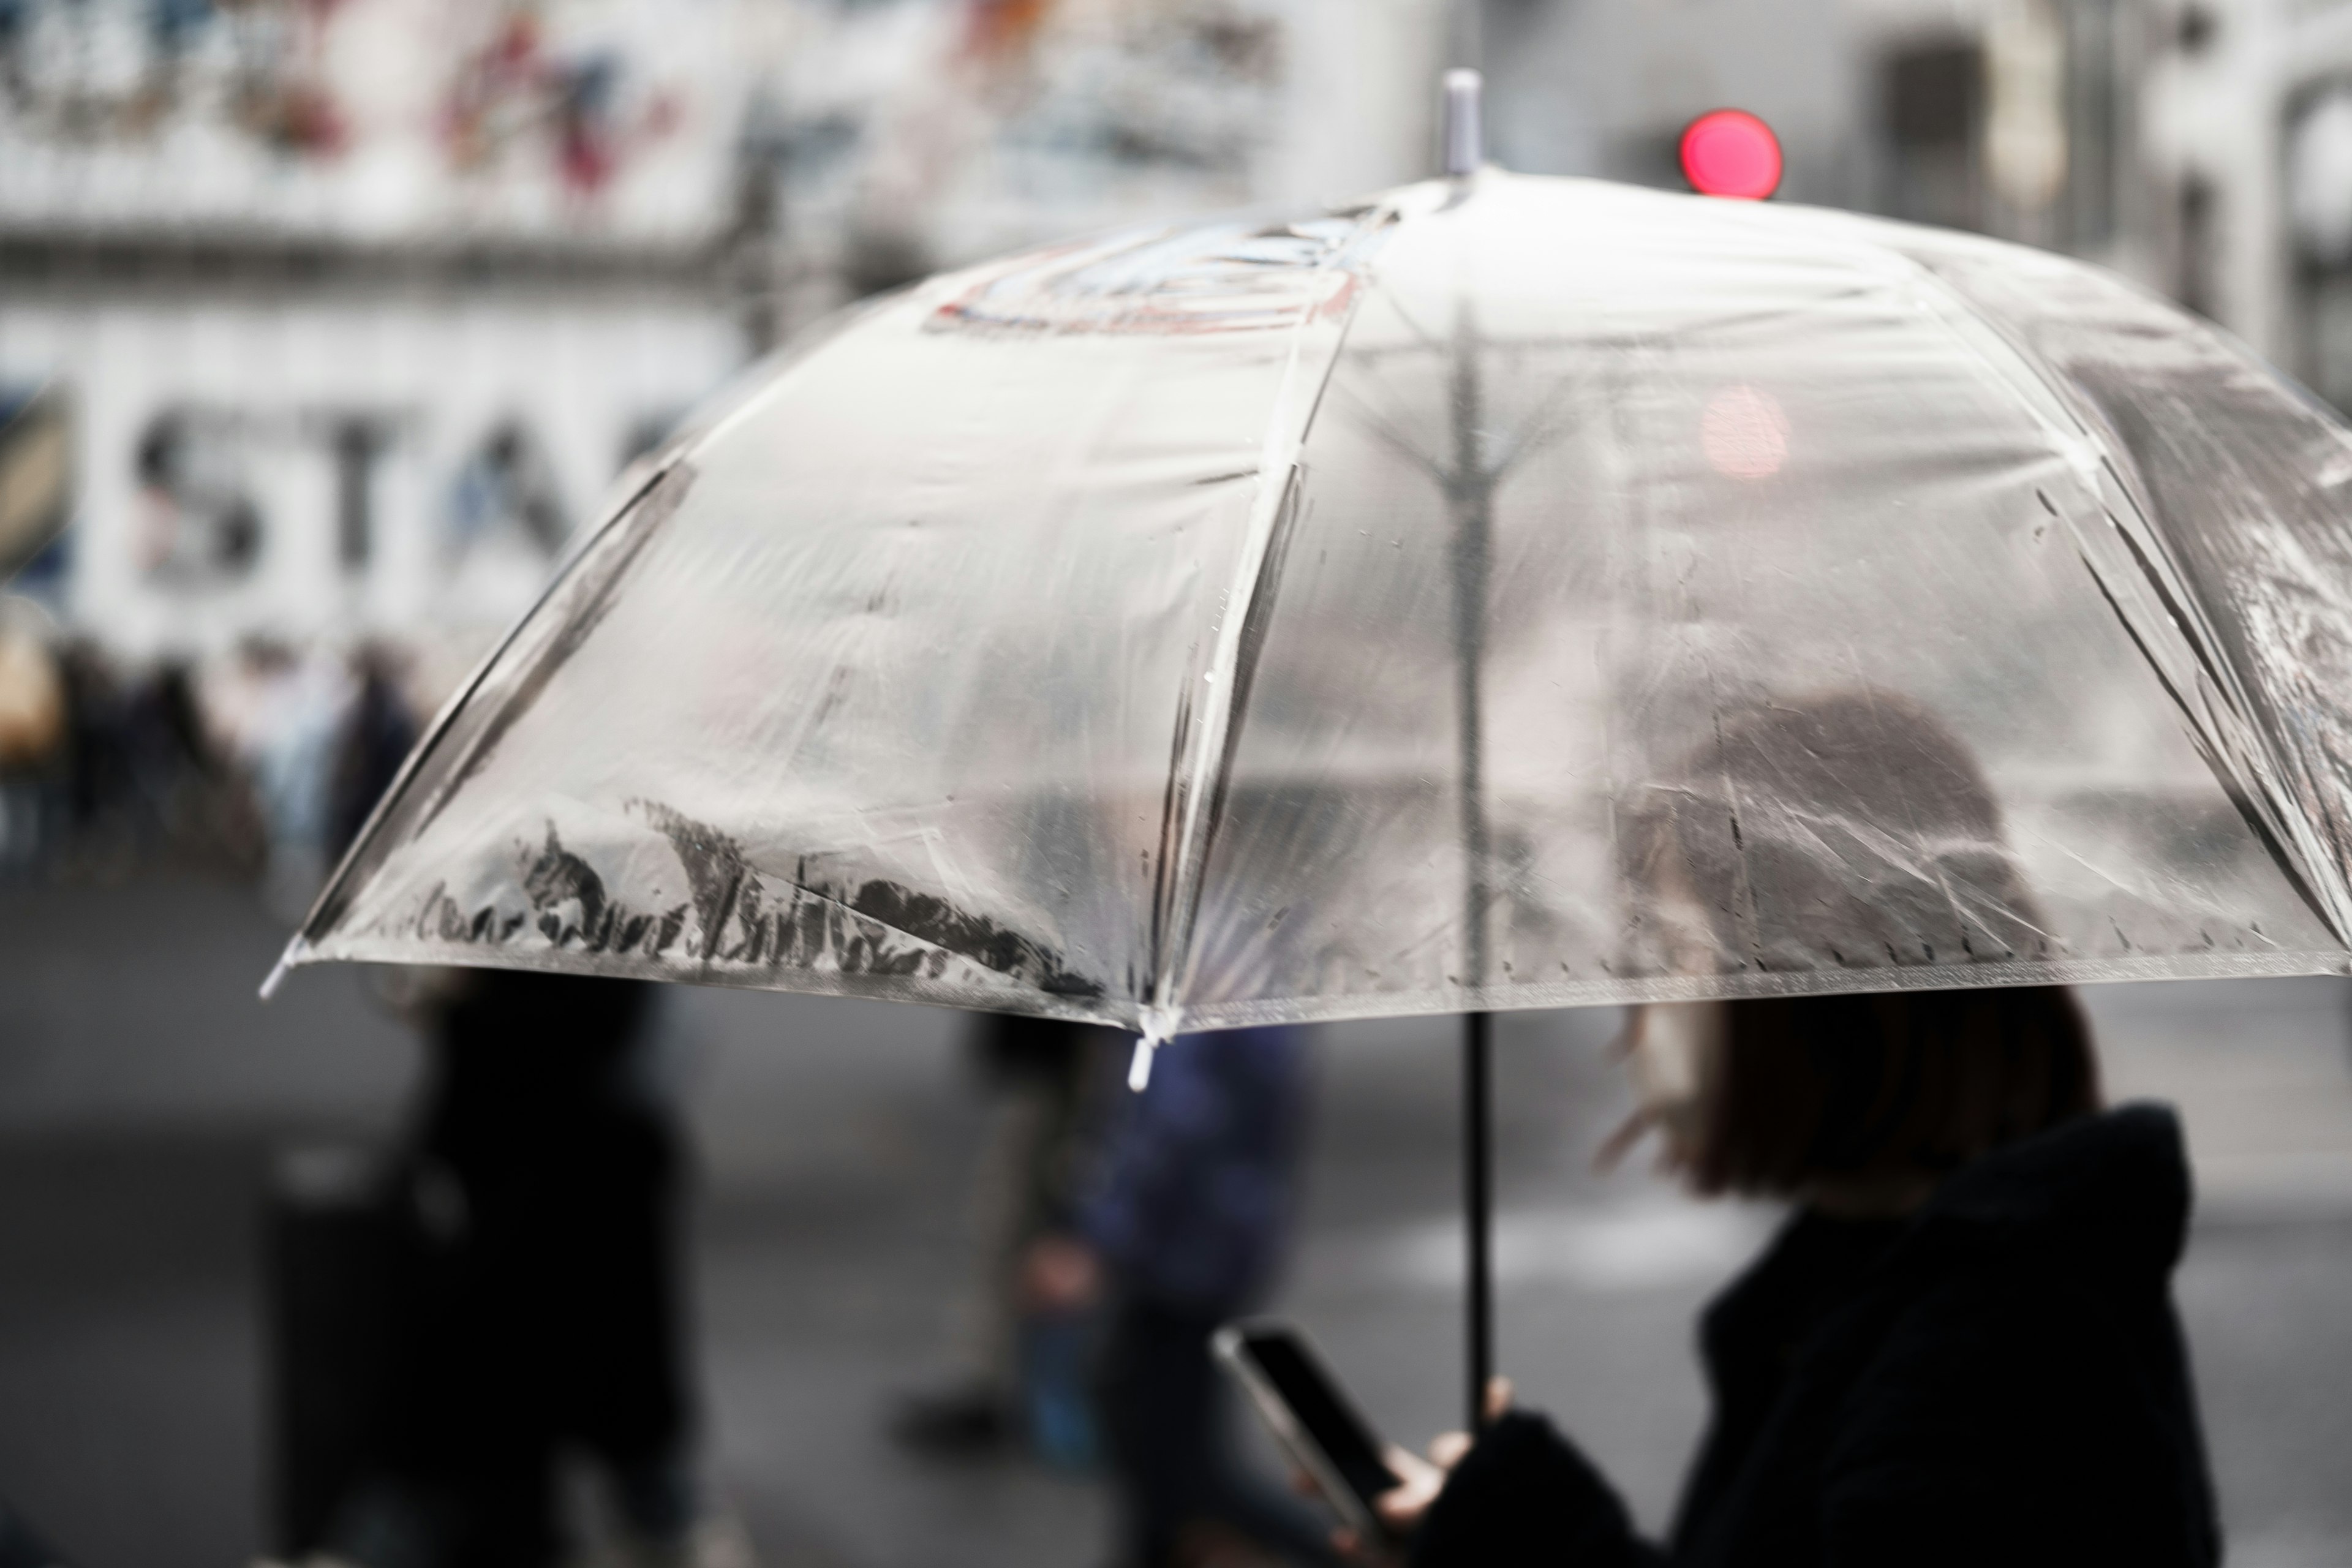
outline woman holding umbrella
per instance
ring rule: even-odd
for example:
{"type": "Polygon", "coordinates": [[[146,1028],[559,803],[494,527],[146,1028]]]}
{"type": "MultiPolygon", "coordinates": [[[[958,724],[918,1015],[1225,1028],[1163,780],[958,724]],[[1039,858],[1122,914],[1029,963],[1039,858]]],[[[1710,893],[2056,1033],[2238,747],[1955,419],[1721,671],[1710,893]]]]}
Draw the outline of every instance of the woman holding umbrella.
{"type": "MultiPolygon", "coordinates": [[[[1636,1537],[1622,1502],[1570,1441],[1539,1414],[1502,1410],[1479,1439],[1441,1438],[1429,1462],[1392,1456],[1406,1482],[1383,1501],[1417,1568],[1532,1564],[2214,1563],[2220,1548],[2194,1393],[2168,1287],[2189,1216],[2189,1175],[2174,1116],[2147,1104],[2101,1111],[2092,1043],[2071,991],[2037,986],[1657,1004],[1633,1009],[1626,1044],[1642,1105],[1604,1155],[1652,1129],[1694,1192],[1784,1197],[1796,1210],[1771,1247],[1706,1310],[1700,1336],[1716,1411],[1664,1550],[1636,1537]]],[[[1758,706],[1727,722],[1627,834],[1627,885],[1651,889],[1636,929],[1693,972],[1717,953],[1770,951],[1775,912],[1804,911],[1808,939],[1878,953],[1889,941],[2030,942],[2031,931],[1980,911],[2031,910],[2002,850],[1994,805],[1971,757],[1932,717],[1895,698],[1859,693],[1758,706]],[[1900,837],[1940,846],[1933,865],[1872,863],[1865,846],[1892,844],[1900,837]],[[1735,887],[1733,856],[1747,874],[1745,908],[1711,908],[1692,889],[1735,887]],[[1780,854],[1800,835],[1814,853],[1780,854]]]]}

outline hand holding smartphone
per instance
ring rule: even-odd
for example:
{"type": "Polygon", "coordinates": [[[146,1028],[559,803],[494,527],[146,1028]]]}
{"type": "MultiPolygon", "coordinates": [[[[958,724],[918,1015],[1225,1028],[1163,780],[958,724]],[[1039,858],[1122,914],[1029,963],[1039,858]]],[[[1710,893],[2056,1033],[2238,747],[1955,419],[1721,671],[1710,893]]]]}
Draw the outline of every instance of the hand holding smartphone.
{"type": "Polygon", "coordinates": [[[1384,1457],[1383,1446],[1298,1330],[1276,1320],[1255,1320],[1226,1325],[1213,1341],[1215,1352],[1242,1383],[1263,1418],[1291,1458],[1311,1477],[1343,1521],[1368,1543],[1393,1539],[1393,1534],[1379,1518],[1374,1500],[1402,1483],[1384,1457]]]}

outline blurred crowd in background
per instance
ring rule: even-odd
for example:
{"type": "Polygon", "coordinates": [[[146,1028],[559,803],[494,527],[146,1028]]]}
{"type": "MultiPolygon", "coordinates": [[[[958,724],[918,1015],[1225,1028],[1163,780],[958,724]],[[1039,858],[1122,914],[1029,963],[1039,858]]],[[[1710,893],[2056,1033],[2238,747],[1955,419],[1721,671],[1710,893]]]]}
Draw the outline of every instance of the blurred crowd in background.
{"type": "Polygon", "coordinates": [[[0,867],[95,871],[151,850],[265,871],[288,904],[316,873],[339,736],[365,688],[428,713],[533,594],[624,470],[731,374],[842,303],[942,268],[1086,229],[1250,204],[1307,207],[1428,172],[1437,71],[1478,58],[1491,76],[1491,154],[1507,168],[1675,184],[1674,138],[1694,115],[1728,103],[1763,115],[1788,152],[1783,196],[1986,231],[2091,256],[2216,317],[2326,397],[2352,401],[2352,6],[2271,0],[0,0],[0,563],[11,568],[0,867]]]}
{"type": "Polygon", "coordinates": [[[262,879],[276,914],[299,919],[333,847],[350,841],[417,731],[410,661],[383,645],[365,642],[350,650],[251,639],[217,658],[125,662],[89,637],[49,638],[38,615],[16,600],[0,631],[0,867],[9,878],[111,882],[155,867],[262,879]]]}
{"type": "Polygon", "coordinates": [[[1251,204],[1308,207],[1428,172],[1437,71],[1473,58],[1489,69],[1492,156],[1510,169],[1675,184],[1675,135],[1696,113],[1735,104],[1769,121],[1788,153],[1782,196],[1975,229],[2088,255],[2212,315],[2329,398],[2352,400],[2352,6],[2265,0],[0,0],[0,563],[12,568],[4,866],[77,871],[151,849],[266,870],[288,903],[316,873],[338,733],[368,682],[426,714],[528,602],[623,471],[730,375],[844,302],[940,268],[1087,229],[1251,204]]]}

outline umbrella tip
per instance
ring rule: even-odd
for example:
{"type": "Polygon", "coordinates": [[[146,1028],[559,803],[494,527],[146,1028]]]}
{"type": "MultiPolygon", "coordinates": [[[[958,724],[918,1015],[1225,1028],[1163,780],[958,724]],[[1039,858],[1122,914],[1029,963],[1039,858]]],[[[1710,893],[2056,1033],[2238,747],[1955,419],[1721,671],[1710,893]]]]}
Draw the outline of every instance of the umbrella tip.
{"type": "Polygon", "coordinates": [[[1176,1029],[1176,1016],[1172,1010],[1147,1005],[1141,1021],[1141,1028],[1130,1059],[1127,1084],[1132,1092],[1140,1093],[1148,1088],[1156,1050],[1173,1037],[1176,1029]]]}
{"type": "Polygon", "coordinates": [[[258,998],[265,1003],[270,1001],[291,968],[303,961],[308,952],[307,940],[299,935],[291,940],[258,989],[258,998]]]}
{"type": "Polygon", "coordinates": [[[1478,70],[1467,68],[1448,69],[1444,77],[1444,173],[1451,177],[1461,178],[1475,174],[1484,161],[1482,113],[1483,76],[1478,70]]]}

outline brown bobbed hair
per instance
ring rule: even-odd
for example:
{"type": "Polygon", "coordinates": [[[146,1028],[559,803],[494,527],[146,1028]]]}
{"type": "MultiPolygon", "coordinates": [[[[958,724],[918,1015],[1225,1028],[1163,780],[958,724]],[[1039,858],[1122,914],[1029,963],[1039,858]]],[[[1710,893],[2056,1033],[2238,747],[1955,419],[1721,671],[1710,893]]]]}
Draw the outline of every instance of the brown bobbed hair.
{"type": "Polygon", "coordinates": [[[1621,813],[1616,851],[1632,969],[1657,972],[1665,965],[1659,919],[1665,901],[1690,896],[1706,910],[1722,973],[1799,973],[1997,963],[2054,957],[2048,930],[2007,847],[1993,792],[1967,744],[1933,713],[1903,695],[1864,689],[1753,701],[1711,717],[1699,743],[1636,794],[1621,813]]]}
{"type": "Polygon", "coordinates": [[[1723,1047],[1689,1156],[1687,1176],[1699,1192],[1795,1196],[1824,1181],[1934,1180],[1984,1152],[2098,1109],[2100,1079],[2088,1028],[2072,990],[2059,986],[2019,987],[1748,999],[1728,1003],[1723,1047]]]}
{"type": "MultiPolygon", "coordinates": [[[[1897,693],[1858,687],[1811,696],[1762,698],[1709,716],[1701,742],[1654,781],[1623,818],[1618,871],[1627,901],[1630,964],[1655,972],[1667,962],[1658,916],[1668,901],[1692,899],[1706,911],[1721,974],[1801,974],[1813,983],[1847,968],[1882,983],[1895,971],[2007,963],[2052,956],[2053,940],[2006,843],[1993,791],[1968,745],[1926,706],[1897,693]]],[[[2100,1085],[2089,1032],[2072,991],[2053,985],[1739,999],[1727,1003],[1727,1039],[1687,1173],[1700,1191],[1794,1194],[1820,1180],[1935,1177],[1990,1149],[2097,1109],[2100,1085]]]]}

